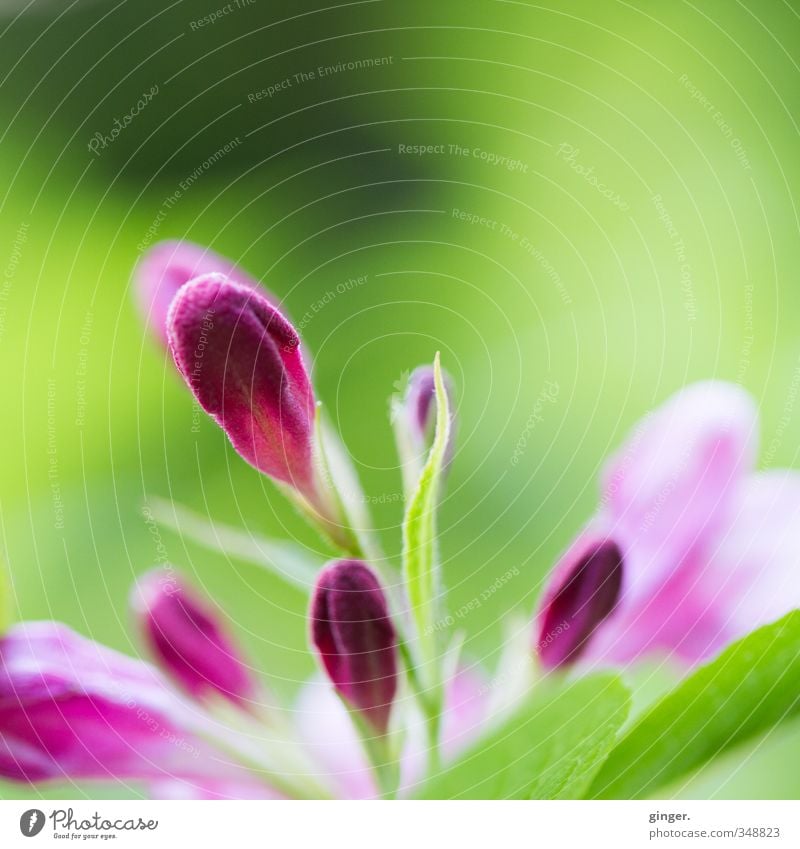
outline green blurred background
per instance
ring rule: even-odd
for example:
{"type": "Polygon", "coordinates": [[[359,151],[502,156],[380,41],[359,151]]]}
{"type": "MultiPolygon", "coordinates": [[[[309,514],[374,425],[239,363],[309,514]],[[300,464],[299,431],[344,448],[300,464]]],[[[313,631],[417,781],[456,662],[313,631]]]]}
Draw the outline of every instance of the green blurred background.
{"type": "MultiPolygon", "coordinates": [[[[126,652],[137,653],[125,613],[129,585],[158,557],[158,545],[217,600],[273,687],[289,697],[314,666],[305,646],[304,597],[252,565],[206,552],[143,521],[142,504],[155,494],[256,533],[292,537],[318,550],[321,544],[264,479],[238,458],[210,421],[194,433],[192,402],[163,351],[145,333],[130,292],[130,272],[145,246],[160,238],[189,237],[238,260],[280,298],[313,352],[317,392],[338,424],[363,479],[387,550],[397,556],[402,503],[386,400],[405,373],[440,350],[458,388],[459,447],[443,509],[441,544],[453,610],[468,602],[513,566],[521,572],[465,619],[468,655],[492,668],[508,616],[531,612],[549,566],[595,507],[601,462],[635,420],[689,380],[714,377],[740,382],[757,397],[763,414],[763,465],[800,466],[798,290],[799,226],[800,3],[788,2],[519,2],[507,0],[318,3],[235,0],[219,21],[197,24],[226,5],[222,0],[6,3],[0,5],[0,352],[4,401],[0,418],[2,542],[13,576],[17,617],[54,617],[126,652]],[[159,91],[115,138],[93,154],[88,145],[96,133],[107,135],[154,85],[159,91]],[[536,402],[555,383],[554,401],[536,402]]],[[[674,790],[683,797],[800,797],[800,727],[795,723],[674,790]]],[[[118,795],[121,790],[63,786],[52,795],[118,795]]],[[[39,790],[0,785],[0,796],[39,795],[39,790]]]]}

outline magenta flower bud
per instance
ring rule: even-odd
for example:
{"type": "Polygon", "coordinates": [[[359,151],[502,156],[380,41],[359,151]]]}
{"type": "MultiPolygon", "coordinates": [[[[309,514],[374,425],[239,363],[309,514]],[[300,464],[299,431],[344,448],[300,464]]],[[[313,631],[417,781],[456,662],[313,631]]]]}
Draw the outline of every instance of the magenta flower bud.
{"type": "Polygon", "coordinates": [[[381,734],[387,732],[392,704],[397,688],[397,651],[395,630],[388,613],[387,601],[379,581],[366,564],[356,560],[339,560],[327,565],[319,575],[311,602],[311,637],[324,668],[337,691],[352,709],[359,711],[374,729],[381,734]]]}
{"type": "Polygon", "coordinates": [[[233,262],[209,249],[188,241],[171,240],[158,243],[146,252],[139,261],[134,272],[134,286],[140,309],[148,326],[157,338],[166,346],[168,341],[166,324],[169,307],[179,289],[190,280],[209,273],[220,273],[242,285],[264,292],[259,286],[257,281],[243,271],[233,262]]]}
{"type": "Polygon", "coordinates": [[[216,752],[216,758],[199,741],[195,719],[151,666],[120,654],[82,637],[54,621],[15,624],[0,641],[0,777],[18,781],[102,779],[155,779],[202,776],[214,768],[220,778],[229,772],[216,752]]]}
{"type": "Polygon", "coordinates": [[[538,617],[537,651],[542,664],[547,668],[563,667],[576,661],[595,631],[614,610],[621,592],[623,573],[623,557],[619,548],[613,541],[587,533],[576,542],[557,567],[538,617]]]}
{"type": "MultiPolygon", "coordinates": [[[[423,450],[428,448],[432,442],[436,416],[434,370],[432,366],[420,366],[410,376],[403,404],[406,424],[415,443],[423,450]]],[[[455,422],[452,378],[446,373],[442,373],[451,413],[451,424],[450,437],[446,453],[445,465],[450,462],[454,450],[455,422]]]]}
{"type": "Polygon", "coordinates": [[[289,321],[260,294],[219,274],[209,274],[186,283],[174,298],[167,319],[169,342],[177,367],[200,404],[221,426],[240,455],[261,472],[295,488],[313,504],[320,502],[315,481],[313,458],[315,403],[312,387],[301,354],[299,337],[289,321]]]}
{"type": "Polygon", "coordinates": [[[170,569],[154,569],[139,579],[132,592],[131,605],[147,646],[161,668],[192,696],[200,700],[216,693],[239,707],[248,708],[258,696],[259,687],[238,648],[224,631],[215,612],[170,569]]]}

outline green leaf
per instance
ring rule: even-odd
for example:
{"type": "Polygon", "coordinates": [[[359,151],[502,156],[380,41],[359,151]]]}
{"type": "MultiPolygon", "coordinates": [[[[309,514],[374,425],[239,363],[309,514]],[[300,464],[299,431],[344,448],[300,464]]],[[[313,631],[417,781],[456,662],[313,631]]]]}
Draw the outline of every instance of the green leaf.
{"type": "Polygon", "coordinates": [[[442,376],[439,353],[437,352],[434,363],[436,406],[436,424],[434,438],[428,458],[409,503],[403,523],[403,562],[405,582],[417,635],[416,643],[421,665],[421,675],[431,688],[437,689],[440,677],[437,673],[439,663],[437,644],[437,612],[439,608],[439,571],[437,545],[436,518],[442,474],[450,429],[449,403],[442,376]]]}
{"type": "MultiPolygon", "coordinates": [[[[322,407],[318,404],[315,424],[317,449],[316,463],[321,486],[326,490],[335,518],[334,522],[322,522],[320,528],[334,544],[358,559],[365,559],[375,563],[385,560],[372,528],[366,499],[351,458],[338,433],[323,413],[322,407]]],[[[313,523],[319,523],[319,516],[312,510],[309,517],[313,523]]]]}
{"type": "Polygon", "coordinates": [[[321,561],[294,544],[263,537],[207,519],[180,505],[157,498],[151,498],[144,507],[145,518],[151,517],[155,522],[176,532],[183,537],[214,551],[255,564],[266,569],[286,581],[308,592],[313,584],[322,565],[321,561]]]}
{"type": "Polygon", "coordinates": [[[630,702],[628,690],[617,675],[607,673],[587,677],[566,685],[543,680],[527,703],[456,762],[428,781],[419,796],[428,799],[579,799],[615,742],[617,733],[627,717],[630,702]]]}
{"type": "Polygon", "coordinates": [[[729,647],[719,657],[694,673],[658,702],[635,723],[614,749],[590,788],[588,797],[613,798],[640,798],[653,794],[660,787],[698,768],[721,753],[762,733],[800,711],[800,611],[795,611],[777,622],[757,630],[729,647]]]}

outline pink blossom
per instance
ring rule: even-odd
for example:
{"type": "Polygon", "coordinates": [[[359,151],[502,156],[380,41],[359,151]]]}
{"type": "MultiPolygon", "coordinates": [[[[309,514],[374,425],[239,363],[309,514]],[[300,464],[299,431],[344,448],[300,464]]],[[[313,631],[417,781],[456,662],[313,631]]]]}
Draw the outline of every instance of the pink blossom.
{"type": "Polygon", "coordinates": [[[794,571],[798,560],[797,528],[800,517],[800,475],[788,471],[755,473],[759,419],[753,401],[742,388],[721,382],[705,382],[686,387],[638,424],[604,470],[598,511],[554,568],[537,618],[536,649],[543,665],[550,668],[576,662],[626,663],[648,653],[674,654],[691,665],[717,653],[724,645],[800,604],[800,584],[794,571]]]}

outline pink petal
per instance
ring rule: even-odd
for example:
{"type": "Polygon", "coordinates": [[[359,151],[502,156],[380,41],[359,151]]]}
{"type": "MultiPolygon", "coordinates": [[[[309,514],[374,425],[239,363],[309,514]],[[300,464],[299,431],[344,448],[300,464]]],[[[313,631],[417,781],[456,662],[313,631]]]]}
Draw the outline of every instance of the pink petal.
{"type": "Polygon", "coordinates": [[[544,666],[559,666],[572,661],[625,663],[650,652],[674,653],[692,662],[717,650],[728,639],[719,607],[709,605],[702,578],[719,540],[727,531],[737,508],[738,493],[753,465],[757,439],[757,413],[750,396],[739,387],[719,382],[704,382],[685,388],[640,422],[627,441],[607,465],[603,477],[603,495],[597,516],[562,558],[549,581],[538,624],[537,647],[544,666]],[[621,556],[617,569],[579,569],[599,545],[613,545],[621,556]],[[562,619],[566,629],[557,629],[562,619]]]}
{"type": "Polygon", "coordinates": [[[451,679],[447,687],[442,732],[442,747],[445,760],[450,760],[454,758],[475,741],[481,732],[488,710],[488,701],[487,678],[477,666],[461,667],[451,679]]]}
{"type": "Polygon", "coordinates": [[[167,346],[167,332],[166,321],[169,307],[177,291],[189,280],[210,273],[220,273],[243,285],[260,291],[265,297],[269,294],[251,277],[233,262],[209,249],[188,241],[170,241],[157,243],[142,256],[134,272],[134,285],[139,306],[149,328],[163,344],[167,346]]]}
{"type": "Polygon", "coordinates": [[[751,397],[737,385],[710,381],[689,386],[679,392],[639,424],[604,470],[602,506],[611,534],[625,553],[623,604],[643,603],[682,564],[691,564],[691,551],[704,548],[727,526],[737,486],[753,466],[757,447],[758,415],[751,397]]]}
{"type": "Polygon", "coordinates": [[[704,561],[701,550],[695,549],[679,562],[646,599],[636,599],[630,593],[626,598],[622,591],[628,566],[627,556],[600,521],[596,519],[577,539],[560,560],[552,574],[537,618],[535,647],[544,668],[562,667],[580,660],[582,667],[625,664],[650,653],[675,654],[692,663],[720,645],[720,622],[709,615],[705,598],[697,586],[698,569],[704,561]]]}
{"type": "Polygon", "coordinates": [[[691,666],[716,653],[731,637],[720,608],[710,603],[697,580],[697,576],[705,561],[701,554],[692,554],[689,567],[685,562],[650,597],[637,605],[620,604],[618,609],[599,630],[583,655],[584,666],[624,665],[647,655],[675,656],[691,666]]]}
{"type": "Polygon", "coordinates": [[[704,548],[695,548],[649,599],[636,606],[626,606],[607,623],[593,643],[587,657],[603,662],[626,663],[646,653],[673,654],[692,666],[713,656],[730,642],[800,606],[800,533],[800,473],[785,471],[773,471],[749,476],[740,484],[733,497],[729,524],[704,548]]]}
{"type": "Polygon", "coordinates": [[[700,584],[709,606],[717,607],[732,638],[738,637],[762,625],[775,620],[800,606],[800,472],[776,470],[751,475],[741,487],[732,521],[712,552],[707,569],[702,573],[700,584]]]}
{"type": "Polygon", "coordinates": [[[362,746],[347,711],[328,680],[320,677],[307,682],[301,690],[296,705],[295,723],[300,737],[306,745],[310,755],[321,767],[341,798],[356,799],[376,798],[377,793],[368,762],[363,752],[362,746]]]}
{"type": "Polygon", "coordinates": [[[212,750],[198,740],[195,730],[199,724],[151,666],[111,650],[78,635],[56,622],[36,622],[15,624],[0,641],[0,775],[14,780],[148,778],[225,774],[225,763],[215,760],[212,750]]]}

